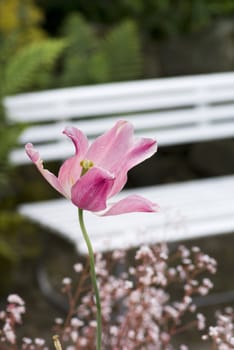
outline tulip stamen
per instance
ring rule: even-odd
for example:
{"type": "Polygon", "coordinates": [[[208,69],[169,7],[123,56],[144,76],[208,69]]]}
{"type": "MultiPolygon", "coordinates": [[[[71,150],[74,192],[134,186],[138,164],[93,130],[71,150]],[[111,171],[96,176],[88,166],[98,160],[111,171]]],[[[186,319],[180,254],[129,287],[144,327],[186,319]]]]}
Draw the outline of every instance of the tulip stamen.
{"type": "Polygon", "coordinates": [[[82,168],[81,176],[82,176],[86,173],[87,173],[88,170],[94,166],[94,164],[91,160],[85,159],[81,161],[80,164],[82,168]]]}

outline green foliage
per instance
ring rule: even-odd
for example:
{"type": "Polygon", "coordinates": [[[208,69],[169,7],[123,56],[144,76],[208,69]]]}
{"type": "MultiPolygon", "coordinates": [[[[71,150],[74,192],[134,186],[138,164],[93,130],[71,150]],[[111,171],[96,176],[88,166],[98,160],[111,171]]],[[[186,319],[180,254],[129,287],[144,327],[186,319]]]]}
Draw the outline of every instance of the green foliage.
{"type": "Polygon", "coordinates": [[[59,85],[64,86],[78,85],[132,79],[141,77],[141,56],[139,36],[137,29],[132,21],[126,21],[115,27],[107,33],[104,37],[99,35],[79,14],[74,14],[69,16],[64,25],[62,32],[68,42],[68,46],[65,52],[60,74],[59,85]]]}
{"type": "Polygon", "coordinates": [[[114,24],[127,18],[136,21],[137,25],[145,33],[153,35],[157,38],[163,36],[169,36],[198,30],[209,24],[215,17],[234,16],[234,0],[142,0],[118,0],[114,1],[92,0],[92,2],[85,0],[74,1],[70,0],[57,2],[53,0],[40,0],[39,2],[44,9],[49,12],[52,17],[53,11],[61,16],[69,11],[78,11],[84,15],[90,22],[106,24],[114,24]]]}
{"type": "Polygon", "coordinates": [[[20,127],[11,125],[11,126],[6,124],[3,107],[0,99],[0,201],[1,199],[8,187],[9,183],[9,176],[8,169],[9,171],[8,159],[8,155],[11,148],[16,142],[18,136],[20,131],[20,127]]]}
{"type": "Polygon", "coordinates": [[[234,15],[234,4],[232,0],[225,0],[221,1],[217,0],[150,0],[146,2],[142,0],[137,0],[133,2],[130,0],[121,1],[123,6],[126,6],[126,9],[130,16],[137,19],[144,30],[153,34],[156,36],[171,36],[177,34],[187,33],[199,30],[208,25],[212,20],[218,16],[230,15],[234,15]]]}
{"type": "Polygon", "coordinates": [[[19,134],[20,128],[16,126],[11,126],[7,127],[2,123],[0,121],[0,192],[1,190],[0,198],[3,196],[8,187],[10,181],[9,178],[9,171],[8,156],[9,152],[13,145],[15,145],[18,134],[19,134]]]}
{"type": "Polygon", "coordinates": [[[46,85],[48,77],[48,73],[52,68],[56,60],[61,53],[64,49],[66,45],[65,41],[57,39],[52,40],[47,39],[27,46],[22,49],[12,57],[8,61],[5,68],[3,94],[6,95],[14,94],[22,91],[27,88],[31,89],[40,86],[46,85]]]}
{"type": "Polygon", "coordinates": [[[16,267],[22,259],[30,259],[34,258],[40,254],[41,250],[41,245],[36,233],[35,227],[27,222],[27,221],[18,214],[11,211],[2,211],[0,214],[0,265],[1,283],[1,287],[0,294],[4,292],[9,286],[12,282],[13,277],[13,273],[16,267]]]}
{"type": "MultiPolygon", "coordinates": [[[[0,54],[1,68],[0,72],[2,82],[0,100],[0,199],[4,201],[10,197],[10,191],[12,191],[10,168],[8,162],[8,155],[10,150],[16,143],[21,127],[8,125],[5,116],[2,104],[1,103],[5,95],[17,93],[33,87],[37,88],[46,83],[46,78],[49,77],[49,72],[53,67],[56,60],[65,47],[65,40],[52,40],[46,39],[37,43],[28,45],[14,53],[14,37],[12,37],[12,42],[5,41],[0,54]]],[[[24,219],[12,211],[5,212],[0,212],[0,263],[1,285],[1,292],[11,281],[12,273],[17,263],[24,258],[37,254],[39,246],[34,234],[24,219]]]]}
{"type": "MultiPolygon", "coordinates": [[[[98,49],[98,41],[92,29],[85,20],[81,17],[77,15],[73,14],[67,18],[63,27],[62,32],[69,44],[64,55],[59,81],[59,86],[67,86],[83,84],[92,82],[91,69],[91,63],[98,49]]],[[[99,66],[96,67],[99,69],[99,66]]]]}
{"type": "MultiPolygon", "coordinates": [[[[10,128],[6,131],[5,127],[5,123],[4,116],[3,108],[0,103],[0,164],[7,161],[7,157],[8,151],[11,145],[14,144],[17,133],[15,133],[14,128],[8,127],[10,128]]],[[[0,179],[1,177],[1,171],[0,172],[0,179]]],[[[1,184],[1,179],[0,182],[1,184]]]]}
{"type": "Polygon", "coordinates": [[[1,211],[0,216],[0,255],[12,262],[16,262],[21,258],[29,258],[36,255],[40,252],[40,245],[36,237],[36,233],[34,227],[27,223],[26,219],[23,218],[18,214],[11,211],[1,211]]]}
{"type": "Polygon", "coordinates": [[[65,48],[66,44],[65,40],[59,39],[46,39],[37,43],[31,44],[28,45],[14,53],[14,46],[15,38],[13,35],[10,41],[6,41],[1,42],[2,46],[2,50],[0,52],[0,74],[2,85],[1,83],[0,100],[0,191],[3,186],[6,186],[9,181],[8,170],[8,154],[10,149],[16,144],[18,136],[23,126],[9,125],[5,119],[4,110],[2,104],[4,96],[13,94],[24,91],[28,89],[39,88],[47,86],[50,78],[50,72],[59,56],[65,48]]]}
{"type": "Polygon", "coordinates": [[[127,21],[122,23],[110,32],[107,36],[102,45],[103,51],[107,61],[108,71],[109,76],[112,81],[123,80],[129,80],[137,78],[140,76],[142,64],[142,58],[140,50],[139,37],[135,24],[131,21],[127,21]]]}
{"type": "Polygon", "coordinates": [[[47,87],[50,76],[50,72],[53,68],[58,58],[66,46],[65,40],[55,39],[46,39],[43,30],[40,29],[39,24],[43,16],[41,12],[34,5],[32,0],[20,1],[22,0],[0,0],[0,13],[4,13],[3,21],[0,24],[0,77],[1,81],[0,98],[0,204],[0,258],[1,292],[10,282],[16,265],[23,259],[38,255],[40,249],[40,245],[35,233],[35,228],[13,211],[16,203],[15,183],[12,179],[11,167],[8,163],[8,155],[10,150],[16,143],[22,127],[9,125],[5,117],[5,112],[3,106],[3,100],[5,96],[22,92],[29,90],[47,87]]]}
{"type": "Polygon", "coordinates": [[[13,36],[15,36],[15,50],[16,50],[34,41],[42,40],[46,35],[44,31],[41,27],[44,17],[43,13],[40,8],[36,5],[34,0],[0,0],[0,12],[1,16],[0,27],[0,36],[1,40],[8,40],[13,36]]]}
{"type": "Polygon", "coordinates": [[[33,0],[28,0],[23,3],[19,0],[0,0],[0,12],[5,14],[4,19],[0,25],[0,77],[1,81],[0,98],[0,192],[3,192],[2,187],[7,184],[9,178],[7,165],[9,149],[15,144],[21,128],[17,126],[8,125],[5,119],[4,111],[2,103],[4,96],[24,91],[28,89],[38,89],[46,86],[49,78],[49,73],[52,69],[57,59],[66,45],[64,40],[57,39],[57,40],[44,39],[44,32],[40,29],[39,24],[43,17],[42,12],[34,5],[33,0]],[[34,39],[38,42],[31,43],[34,39]]]}

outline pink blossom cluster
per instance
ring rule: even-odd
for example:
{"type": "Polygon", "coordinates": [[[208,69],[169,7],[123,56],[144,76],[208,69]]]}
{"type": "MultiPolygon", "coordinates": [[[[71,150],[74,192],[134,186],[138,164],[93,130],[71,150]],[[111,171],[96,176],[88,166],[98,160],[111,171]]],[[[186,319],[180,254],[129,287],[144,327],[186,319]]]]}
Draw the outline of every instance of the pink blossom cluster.
{"type": "MultiPolygon", "coordinates": [[[[103,328],[103,350],[170,350],[175,349],[174,344],[177,334],[183,332],[192,327],[204,333],[205,325],[205,317],[199,313],[193,300],[195,296],[207,294],[213,285],[208,276],[216,272],[216,261],[204,253],[197,247],[189,249],[184,246],[179,246],[174,252],[170,253],[166,244],[159,244],[151,247],[147,246],[140,247],[134,254],[121,251],[115,251],[104,256],[100,254],[96,254],[96,271],[98,278],[102,308],[103,328]]],[[[74,265],[74,270],[77,276],[77,282],[66,276],[62,281],[62,292],[67,296],[70,308],[65,318],[56,318],[52,334],[58,334],[63,350],[90,350],[95,348],[96,321],[96,308],[90,283],[89,264],[78,263],[74,265]]],[[[44,340],[39,338],[33,339],[25,337],[20,342],[16,335],[16,325],[21,322],[21,317],[25,310],[24,303],[22,299],[15,295],[9,297],[6,311],[1,312],[0,345],[0,350],[49,350],[44,340]]],[[[190,348],[186,345],[181,343],[180,350],[186,350],[190,348]]],[[[219,347],[218,350],[226,350],[230,348],[219,347]]]]}
{"type": "Polygon", "coordinates": [[[216,325],[214,326],[210,326],[208,329],[208,334],[202,336],[204,340],[211,339],[212,339],[213,343],[213,348],[219,350],[233,350],[234,348],[234,312],[233,308],[229,307],[228,307],[223,311],[225,312],[220,312],[220,311],[216,313],[216,325]]]}
{"type": "MultiPolygon", "coordinates": [[[[137,250],[134,259],[131,259],[122,252],[118,251],[114,252],[111,257],[103,257],[100,253],[96,257],[96,268],[99,284],[102,307],[103,327],[103,349],[118,350],[131,350],[135,349],[148,350],[173,350],[173,341],[177,334],[191,327],[195,327],[200,331],[205,329],[205,317],[196,311],[196,306],[193,302],[194,296],[207,294],[213,285],[208,277],[204,277],[204,273],[213,274],[216,270],[216,261],[205,254],[197,247],[188,249],[181,245],[174,253],[169,254],[168,248],[164,243],[152,247],[143,246],[137,250]],[[117,274],[112,273],[117,270],[117,274]]],[[[71,279],[69,284],[63,284],[63,290],[68,296],[71,308],[69,315],[65,320],[56,320],[55,330],[60,336],[61,342],[65,350],[93,349],[95,340],[95,330],[96,326],[95,317],[96,309],[92,294],[89,289],[83,293],[78,293],[71,279]],[[79,297],[80,301],[76,307],[79,297]]],[[[88,275],[84,278],[80,271],[86,268],[78,270],[80,284],[82,277],[85,286],[88,275]]],[[[181,344],[181,349],[188,349],[187,345],[181,344]]]]}
{"type": "Polygon", "coordinates": [[[16,333],[16,326],[22,323],[22,317],[26,310],[25,307],[25,303],[23,299],[19,295],[15,294],[8,295],[6,310],[0,312],[0,325],[1,323],[0,332],[0,350],[14,350],[18,349],[25,350],[46,350],[50,349],[45,345],[45,340],[41,338],[37,338],[33,339],[27,337],[23,337],[20,349],[18,346],[18,341],[16,333]]]}
{"type": "Polygon", "coordinates": [[[15,344],[16,340],[15,330],[15,326],[16,324],[20,324],[22,321],[22,316],[25,312],[25,304],[22,298],[20,297],[16,294],[13,294],[9,295],[7,300],[8,304],[5,311],[1,311],[0,314],[1,329],[0,336],[0,341],[4,343],[5,342],[11,344],[15,344]]]}

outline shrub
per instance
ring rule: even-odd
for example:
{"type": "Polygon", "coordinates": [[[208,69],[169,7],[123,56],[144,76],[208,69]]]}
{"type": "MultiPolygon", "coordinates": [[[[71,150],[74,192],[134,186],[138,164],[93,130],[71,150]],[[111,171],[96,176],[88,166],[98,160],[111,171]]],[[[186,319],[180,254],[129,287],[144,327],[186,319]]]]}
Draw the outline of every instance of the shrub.
{"type": "Polygon", "coordinates": [[[72,14],[66,20],[62,29],[62,34],[68,42],[68,46],[60,62],[59,77],[58,81],[55,77],[50,78],[54,81],[54,85],[65,86],[101,83],[113,81],[135,79],[141,77],[142,64],[140,42],[139,35],[135,24],[131,21],[126,21],[121,23],[105,33],[104,35],[97,32],[94,27],[89,24],[83,17],[78,14],[72,14]]]}
{"type": "MultiPolygon", "coordinates": [[[[206,295],[213,286],[208,276],[216,272],[216,261],[205,254],[197,247],[189,249],[181,245],[174,253],[169,253],[167,246],[163,243],[152,247],[144,246],[137,250],[134,260],[130,262],[124,252],[116,251],[104,258],[100,253],[96,257],[96,269],[99,282],[102,307],[103,327],[103,349],[125,349],[166,350],[178,348],[174,345],[177,335],[191,328],[197,329],[204,332],[205,326],[205,318],[196,308],[194,301],[195,295],[206,295]],[[127,265],[128,269],[124,270],[127,265]]],[[[69,277],[65,277],[62,282],[62,292],[68,297],[69,309],[65,319],[56,318],[53,332],[59,336],[64,350],[90,349],[94,348],[96,324],[95,320],[96,308],[93,295],[90,289],[88,266],[78,263],[73,266],[78,278],[76,283],[69,277]]],[[[1,349],[10,350],[13,345],[15,349],[25,349],[43,350],[48,349],[45,340],[25,337],[21,340],[17,339],[16,328],[21,321],[21,317],[25,310],[24,302],[13,295],[9,297],[6,312],[1,313],[1,336],[0,341],[1,349]]],[[[188,349],[182,343],[180,349],[188,349]]]]}

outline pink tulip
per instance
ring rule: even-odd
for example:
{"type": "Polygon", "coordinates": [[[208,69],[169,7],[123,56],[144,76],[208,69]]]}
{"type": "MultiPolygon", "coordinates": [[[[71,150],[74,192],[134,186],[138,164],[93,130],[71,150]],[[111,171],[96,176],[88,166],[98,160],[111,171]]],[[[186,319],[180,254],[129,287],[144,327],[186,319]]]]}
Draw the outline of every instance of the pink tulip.
{"type": "Polygon", "coordinates": [[[127,172],[133,167],[154,154],[157,148],[156,141],[152,139],[143,138],[135,139],[133,136],[133,127],[131,123],[121,120],[116,123],[114,127],[96,139],[90,146],[87,138],[80,130],[73,127],[66,128],[63,132],[66,135],[73,141],[75,148],[75,155],[65,161],[62,165],[57,176],[45,169],[39,154],[34,148],[32,144],[28,143],[25,148],[28,155],[35,164],[48,183],[64,196],[72,201],[73,204],[80,208],[94,212],[104,211],[100,215],[115,215],[132,212],[154,212],[158,210],[158,206],[143,197],[136,195],[131,195],[111,205],[107,205],[107,200],[119,193],[126,183],[127,179],[127,172]]]}

